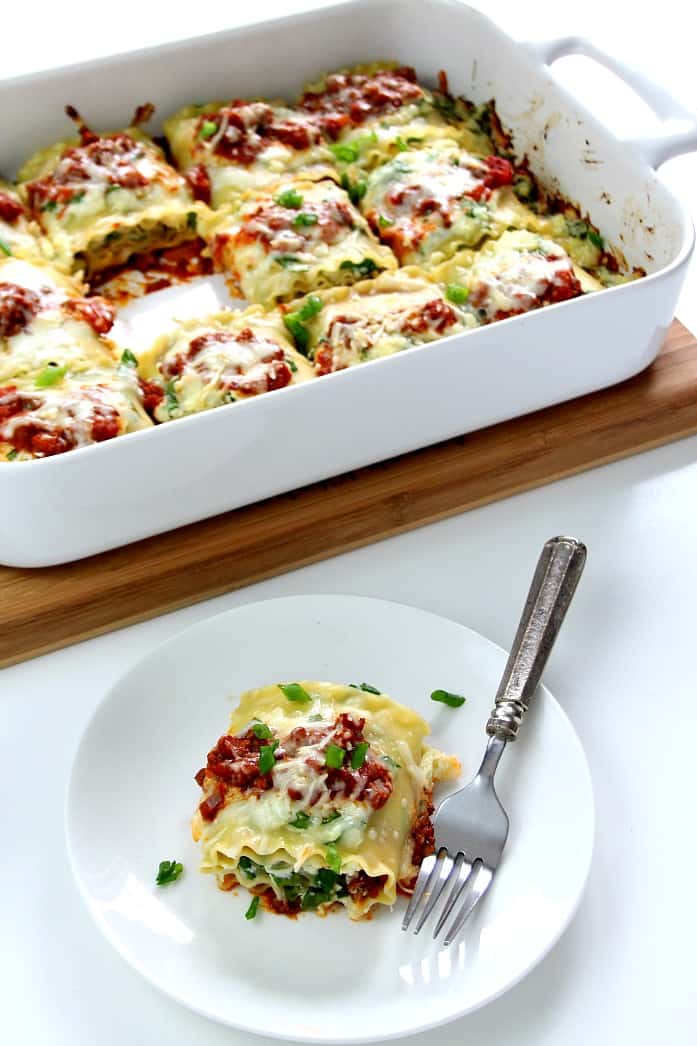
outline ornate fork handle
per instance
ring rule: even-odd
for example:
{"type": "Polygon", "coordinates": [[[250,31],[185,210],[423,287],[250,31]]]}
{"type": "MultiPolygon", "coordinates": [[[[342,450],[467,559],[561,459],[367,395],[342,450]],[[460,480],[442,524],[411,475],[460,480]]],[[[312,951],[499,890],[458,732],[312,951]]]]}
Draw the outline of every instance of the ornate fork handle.
{"type": "Polygon", "coordinates": [[[495,698],[495,705],[486,726],[487,734],[505,742],[514,741],[524,716],[527,711],[585,565],[587,547],[573,538],[560,536],[548,540],[544,546],[537,565],[508,661],[495,698]]]}

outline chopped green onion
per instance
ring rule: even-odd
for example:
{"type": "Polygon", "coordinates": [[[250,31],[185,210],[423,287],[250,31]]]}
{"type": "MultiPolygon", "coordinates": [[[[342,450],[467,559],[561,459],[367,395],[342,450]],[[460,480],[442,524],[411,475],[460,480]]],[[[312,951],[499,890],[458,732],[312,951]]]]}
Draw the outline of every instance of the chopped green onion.
{"type": "Polygon", "coordinates": [[[291,271],[304,272],[309,270],[309,265],[304,262],[295,255],[289,254],[276,254],[273,260],[282,267],[291,271]]]}
{"type": "Polygon", "coordinates": [[[197,217],[196,212],[192,211],[187,213],[187,228],[192,231],[195,231],[197,227],[197,217]]]}
{"type": "Polygon", "coordinates": [[[130,349],[126,348],[122,353],[120,360],[120,364],[124,366],[134,367],[138,367],[138,359],[130,349]]]}
{"type": "Polygon", "coordinates": [[[74,195],[66,202],[70,205],[81,202],[84,198],[86,194],[84,190],[74,195]]]}
{"type": "Polygon", "coordinates": [[[289,188],[276,195],[274,198],[276,203],[286,208],[293,209],[301,209],[304,198],[295,188],[289,188]]]}
{"type": "Polygon", "coordinates": [[[458,305],[464,304],[467,300],[470,292],[468,287],[455,284],[448,284],[446,288],[446,298],[451,302],[458,305]]]}
{"type": "Polygon", "coordinates": [[[11,450],[7,452],[6,457],[6,461],[12,461],[17,457],[19,452],[16,448],[12,448],[11,450]]]}
{"type": "Polygon", "coordinates": [[[308,717],[308,721],[317,722],[323,721],[323,717],[321,714],[317,713],[318,714],[313,714],[308,717]]]}
{"type": "Polygon", "coordinates": [[[305,703],[311,701],[311,697],[305,689],[299,683],[289,683],[285,684],[278,684],[279,688],[289,701],[305,703]]]}
{"type": "Polygon", "coordinates": [[[256,894],[252,899],[252,900],[248,908],[245,913],[245,920],[253,920],[257,914],[260,902],[260,897],[256,894]]]}
{"type": "Polygon", "coordinates": [[[10,247],[4,239],[0,238],[0,249],[4,254],[8,256],[12,256],[12,251],[10,247]]]}
{"type": "Polygon", "coordinates": [[[175,387],[175,383],[176,379],[172,378],[167,383],[165,388],[166,398],[166,408],[170,416],[170,418],[179,407],[179,402],[175,387]]]}
{"type": "Polygon", "coordinates": [[[345,749],[342,748],[333,743],[329,743],[326,750],[325,757],[325,765],[330,768],[338,769],[342,767],[346,753],[345,749]]]}
{"type": "Polygon", "coordinates": [[[37,376],[34,384],[38,387],[49,387],[55,385],[64,377],[68,370],[68,365],[59,365],[55,363],[49,363],[37,376]]]}
{"type": "Polygon", "coordinates": [[[353,751],[351,757],[351,769],[356,770],[360,769],[363,766],[369,746],[369,742],[360,742],[353,751]]]}
{"type": "Polygon", "coordinates": [[[41,211],[52,211],[56,209],[58,205],[56,200],[49,200],[40,207],[41,211]]]}
{"type": "Polygon", "coordinates": [[[431,694],[431,700],[445,704],[450,707],[455,708],[460,707],[465,703],[466,699],[465,697],[442,689],[436,689],[431,694]]]}
{"type": "Polygon", "coordinates": [[[321,823],[323,824],[327,824],[331,823],[337,819],[341,817],[340,812],[335,810],[325,818],[322,818],[321,823]]]}
{"type": "Polygon", "coordinates": [[[368,278],[378,271],[378,267],[372,258],[364,258],[361,262],[357,263],[347,259],[340,263],[340,269],[351,270],[358,276],[368,278]]]}
{"type": "MultiPolygon", "coordinates": [[[[341,859],[337,851],[334,843],[328,843],[325,848],[325,851],[328,865],[330,870],[338,875],[341,871],[341,859]]],[[[318,878],[321,873],[322,869],[318,874],[318,878]]]]}
{"type": "Polygon", "coordinates": [[[294,819],[289,822],[289,825],[294,828],[303,829],[307,828],[311,822],[311,817],[305,811],[298,811],[294,819]]]}
{"type": "Polygon", "coordinates": [[[351,688],[363,690],[365,692],[380,696],[382,692],[378,689],[364,682],[360,684],[350,684],[351,688]]]}
{"type": "Polygon", "coordinates": [[[292,225],[296,227],[306,227],[313,226],[318,223],[318,217],[315,213],[301,211],[293,218],[292,225]]]}
{"type": "Polygon", "coordinates": [[[351,163],[357,161],[359,157],[360,151],[359,147],[357,143],[337,143],[328,147],[337,160],[344,163],[351,163]]]}
{"type": "Polygon", "coordinates": [[[349,178],[345,172],[341,178],[340,185],[347,193],[352,203],[357,206],[367,191],[367,183],[363,181],[352,182],[349,178]]]}
{"type": "Polygon", "coordinates": [[[305,301],[297,314],[300,320],[305,321],[314,317],[322,308],[322,301],[318,295],[310,294],[305,301]]]}
{"type": "Polygon", "coordinates": [[[164,861],[160,862],[156,878],[156,884],[160,886],[176,881],[182,873],[184,866],[180,863],[173,860],[171,861],[164,861]]]}
{"type": "Polygon", "coordinates": [[[258,765],[260,774],[264,775],[270,772],[276,764],[275,751],[279,743],[276,739],[271,745],[261,747],[259,751],[259,756],[258,765]]]}
{"type": "Polygon", "coordinates": [[[399,152],[407,151],[408,147],[406,143],[403,138],[398,136],[395,140],[394,143],[396,147],[399,152]]]}
{"type": "Polygon", "coordinates": [[[292,373],[297,373],[298,367],[296,363],[292,357],[286,354],[284,357],[285,361],[292,373]]]}
{"type": "Polygon", "coordinates": [[[256,722],[252,724],[251,729],[255,736],[260,739],[268,739],[272,737],[272,731],[264,722],[256,722]]]}
{"type": "Polygon", "coordinates": [[[382,762],[393,769],[397,769],[401,768],[401,764],[398,763],[388,755],[384,755],[382,758],[382,762]]]}
{"type": "Polygon", "coordinates": [[[113,192],[122,188],[119,184],[110,184],[105,190],[105,195],[108,195],[113,192]]]}
{"type": "Polygon", "coordinates": [[[203,120],[199,133],[199,138],[206,140],[212,137],[218,129],[217,124],[212,120],[203,120]]]}
{"type": "Polygon", "coordinates": [[[283,315],[284,323],[291,334],[299,351],[306,355],[309,342],[309,334],[304,323],[314,317],[322,308],[322,301],[318,295],[310,294],[306,299],[300,309],[283,315]]]}
{"type": "Polygon", "coordinates": [[[603,251],[605,247],[604,241],[602,237],[596,233],[593,229],[589,229],[588,234],[588,238],[591,243],[600,250],[603,251]]]}
{"type": "Polygon", "coordinates": [[[381,228],[385,228],[394,225],[394,220],[381,214],[378,217],[378,226],[381,228]]]}

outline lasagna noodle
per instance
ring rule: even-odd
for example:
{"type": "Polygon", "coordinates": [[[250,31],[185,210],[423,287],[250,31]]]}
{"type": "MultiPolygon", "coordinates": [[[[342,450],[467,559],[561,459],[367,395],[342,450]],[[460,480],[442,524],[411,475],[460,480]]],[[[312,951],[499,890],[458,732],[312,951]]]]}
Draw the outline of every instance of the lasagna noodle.
{"type": "Polygon", "coordinates": [[[41,236],[40,229],[30,217],[19,195],[12,185],[0,180],[0,260],[4,257],[41,258],[49,256],[48,245],[41,236]]]}
{"type": "Polygon", "coordinates": [[[312,182],[289,180],[280,184],[275,194],[254,194],[237,207],[213,214],[207,222],[206,237],[217,265],[227,274],[232,293],[267,307],[324,287],[351,284],[381,271],[398,268],[392,250],[376,241],[363,217],[350,202],[347,194],[332,181],[312,182]]]}
{"type": "Polygon", "coordinates": [[[132,255],[171,246],[196,238],[200,216],[205,208],[194,200],[182,176],[167,163],[160,148],[137,127],[103,135],[85,145],[74,139],[61,142],[34,155],[19,172],[18,178],[24,198],[52,244],[55,262],[68,271],[85,268],[88,274],[126,262],[132,255]]]}
{"type": "Polygon", "coordinates": [[[223,311],[202,319],[193,319],[180,323],[171,331],[160,336],[149,350],[139,357],[140,373],[146,381],[158,383],[164,392],[154,411],[155,420],[164,421],[198,412],[306,380],[313,375],[312,366],[295,349],[278,312],[266,314],[258,305],[239,312],[223,311]]]}
{"type": "Polygon", "coordinates": [[[43,261],[9,258],[0,263],[0,384],[16,377],[51,381],[50,367],[59,368],[62,373],[75,374],[95,369],[116,366],[117,356],[113,343],[100,332],[110,328],[114,315],[110,307],[99,298],[86,299],[84,285],[56,270],[43,261]]]}
{"type": "Polygon", "coordinates": [[[434,780],[453,776],[460,770],[457,761],[424,744],[429,727],[419,715],[382,694],[370,694],[351,686],[305,681],[300,684],[311,697],[311,703],[292,703],[276,685],[246,692],[232,716],[229,734],[242,734],[254,720],[261,720],[277,738],[287,738],[293,729],[302,727],[310,731],[322,723],[330,724],[343,713],[355,721],[366,720],[363,732],[371,757],[389,765],[392,790],[388,799],[378,810],[368,804],[321,794],[319,800],[312,802],[314,783],[304,761],[311,749],[301,749],[300,759],[279,761],[273,771],[274,787],[256,796],[233,798],[207,823],[198,811],[193,820],[193,835],[202,845],[201,871],[215,874],[223,887],[229,874],[243,885],[270,886],[279,897],[284,896],[283,882],[295,874],[311,880],[328,864],[328,847],[340,861],[341,873],[349,881],[362,873],[381,884],[374,896],[345,895],[334,899],[345,905],[353,919],[362,917],[376,904],[394,904],[398,886],[409,887],[416,873],[411,832],[429,797],[434,780]],[[289,824],[303,812],[312,822],[301,829],[289,824]],[[287,787],[295,787],[303,799],[290,800],[287,787]]]}
{"type": "Polygon", "coordinates": [[[307,180],[317,180],[334,176],[333,157],[316,126],[308,117],[277,102],[251,101],[234,101],[229,103],[216,102],[186,107],[164,122],[164,132],[179,170],[188,175],[205,202],[216,208],[233,201],[248,191],[264,189],[274,185],[285,176],[296,174],[307,180]]]}

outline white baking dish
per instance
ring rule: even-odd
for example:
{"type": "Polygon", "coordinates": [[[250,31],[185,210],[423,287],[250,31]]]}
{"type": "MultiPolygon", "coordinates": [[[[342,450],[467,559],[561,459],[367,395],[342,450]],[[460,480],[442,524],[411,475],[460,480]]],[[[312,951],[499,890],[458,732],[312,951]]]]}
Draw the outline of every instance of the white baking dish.
{"type": "Polygon", "coordinates": [[[646,279],[504,321],[311,382],[56,457],[0,466],[0,563],[38,567],[77,559],[613,384],[639,372],[655,358],[670,323],[693,244],[693,228],[686,214],[652,169],[677,152],[697,148],[697,123],[673,99],[577,37],[533,45],[514,42],[481,14],[450,0],[358,0],[333,8],[0,84],[0,168],[10,174],[29,153],[65,135],[64,102],[75,104],[95,126],[118,127],[138,102],[153,100],[161,120],[186,102],[221,96],[294,95],[307,77],[352,63],[391,57],[415,66],[421,79],[432,83],[439,68],[447,69],[452,90],[479,102],[494,98],[504,125],[512,131],[516,150],[542,179],[579,204],[610,241],[622,248],[629,263],[647,269],[646,279]],[[567,53],[586,53],[622,75],[666,121],[666,135],[633,143],[618,141],[551,78],[546,64],[567,53]]]}

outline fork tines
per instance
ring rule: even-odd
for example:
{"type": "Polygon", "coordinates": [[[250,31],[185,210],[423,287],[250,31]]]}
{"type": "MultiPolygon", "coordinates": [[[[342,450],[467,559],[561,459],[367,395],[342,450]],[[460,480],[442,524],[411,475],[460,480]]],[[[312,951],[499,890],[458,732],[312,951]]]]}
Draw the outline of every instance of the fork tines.
{"type": "Polygon", "coordinates": [[[492,869],[486,867],[481,859],[468,860],[464,853],[460,852],[453,858],[445,847],[441,847],[437,854],[425,858],[421,865],[413,893],[402,924],[402,930],[407,931],[418,911],[418,916],[413,932],[417,935],[447,889],[446,899],[433,931],[433,939],[437,938],[459,903],[445,936],[444,945],[449,945],[458,934],[474,908],[489,887],[493,877],[492,869]]]}

